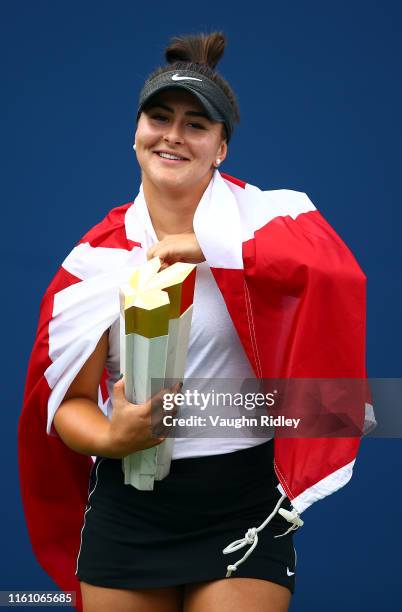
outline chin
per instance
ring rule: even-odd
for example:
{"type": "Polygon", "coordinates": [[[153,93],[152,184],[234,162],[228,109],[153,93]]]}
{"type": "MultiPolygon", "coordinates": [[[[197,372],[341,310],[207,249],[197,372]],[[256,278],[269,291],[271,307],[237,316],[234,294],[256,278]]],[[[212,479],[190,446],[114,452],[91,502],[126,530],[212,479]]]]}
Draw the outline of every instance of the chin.
{"type": "Polygon", "coordinates": [[[194,179],[194,177],[189,176],[188,173],[179,173],[167,172],[163,173],[159,172],[157,173],[152,173],[150,177],[153,183],[160,188],[169,189],[181,189],[185,188],[190,189],[197,183],[194,179]]]}

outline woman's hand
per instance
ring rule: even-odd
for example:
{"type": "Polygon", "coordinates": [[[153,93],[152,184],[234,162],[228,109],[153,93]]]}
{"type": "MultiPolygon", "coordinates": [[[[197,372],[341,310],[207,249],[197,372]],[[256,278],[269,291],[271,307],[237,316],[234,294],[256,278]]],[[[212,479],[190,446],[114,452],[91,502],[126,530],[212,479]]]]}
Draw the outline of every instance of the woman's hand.
{"type": "Polygon", "coordinates": [[[163,396],[167,393],[174,395],[180,390],[180,382],[171,389],[163,389],[143,404],[133,404],[127,401],[125,394],[124,377],[114,384],[113,399],[113,410],[108,431],[107,456],[114,458],[122,458],[134,452],[155,446],[163,442],[165,438],[152,435],[153,431],[167,430],[163,425],[163,416],[170,414],[174,416],[177,412],[177,407],[167,412],[163,412],[163,396]]]}
{"type": "Polygon", "coordinates": [[[164,269],[176,262],[192,263],[195,264],[205,261],[205,258],[201,250],[200,246],[194,233],[184,233],[165,236],[162,240],[154,245],[148,250],[147,255],[148,260],[156,256],[160,258],[162,264],[161,269],[164,269]]]}

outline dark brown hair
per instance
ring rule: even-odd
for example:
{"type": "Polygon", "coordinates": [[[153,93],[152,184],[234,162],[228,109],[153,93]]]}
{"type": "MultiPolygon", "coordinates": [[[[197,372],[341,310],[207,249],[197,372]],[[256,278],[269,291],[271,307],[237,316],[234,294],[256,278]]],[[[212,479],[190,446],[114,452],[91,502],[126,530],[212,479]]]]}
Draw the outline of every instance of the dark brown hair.
{"type": "MultiPolygon", "coordinates": [[[[198,72],[215,82],[228,98],[233,109],[236,123],[240,122],[240,114],[236,96],[229,84],[219,73],[214,70],[216,66],[223,55],[226,43],[226,38],[223,32],[213,32],[209,34],[202,33],[194,35],[188,35],[172,37],[168,46],[165,51],[165,58],[168,64],[158,68],[147,78],[151,79],[161,74],[172,70],[172,66],[176,69],[185,69],[198,72]]],[[[222,130],[226,131],[224,125],[222,130]]]]}

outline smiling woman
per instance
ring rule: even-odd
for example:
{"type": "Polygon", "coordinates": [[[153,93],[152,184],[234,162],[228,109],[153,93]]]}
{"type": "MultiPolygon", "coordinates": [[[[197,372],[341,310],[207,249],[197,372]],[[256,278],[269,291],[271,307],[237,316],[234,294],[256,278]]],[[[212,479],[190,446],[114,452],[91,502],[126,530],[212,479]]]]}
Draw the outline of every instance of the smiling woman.
{"type": "Polygon", "coordinates": [[[157,237],[161,238],[170,233],[179,234],[193,231],[192,222],[195,210],[215,171],[226,158],[229,140],[235,124],[240,118],[235,96],[230,87],[213,69],[223,53],[225,41],[222,34],[216,33],[208,36],[174,39],[165,56],[174,69],[170,65],[156,70],[147,80],[140,95],[135,142],[137,158],[141,168],[144,194],[157,237]]]}
{"type": "MultiPolygon", "coordinates": [[[[286,612],[295,587],[296,557],[292,532],[304,523],[298,515],[313,503],[344,485],[350,478],[359,442],[352,438],[289,439],[283,434],[273,439],[271,429],[250,437],[251,419],[237,436],[209,437],[195,433],[175,440],[170,473],[149,492],[125,484],[121,459],[127,455],[159,444],[163,439],[151,437],[151,402],[132,404],[125,399],[124,379],[120,379],[119,289],[136,266],[157,255],[165,268],[178,260],[197,264],[192,322],[184,384],[186,391],[208,394],[215,381],[230,381],[230,393],[244,393],[245,380],[272,378],[348,378],[365,376],[365,277],[350,252],[305,194],[289,190],[265,191],[220,172],[239,113],[234,91],[215,69],[226,45],[223,33],[174,38],[166,51],[167,64],[150,75],[140,92],[134,145],[143,181],[134,201],[114,209],[84,236],[68,256],[46,292],[28,374],[19,431],[19,449],[22,495],[32,542],[41,564],[63,590],[81,590],[84,611],[199,612],[286,612]],[[242,558],[228,563],[222,556],[250,546],[242,558]]],[[[245,416],[234,409],[228,423],[245,416]]],[[[360,423],[360,403],[351,419],[360,423]]],[[[340,395],[335,390],[328,403],[340,395]]]]}
{"type": "Polygon", "coordinates": [[[199,101],[188,91],[181,89],[167,89],[153,96],[148,102],[139,118],[135,140],[137,158],[142,170],[142,181],[145,196],[157,236],[164,230],[158,225],[167,221],[172,232],[171,220],[174,224],[174,233],[181,233],[192,230],[192,221],[196,207],[211,180],[214,171],[225,159],[227,152],[226,138],[222,124],[209,119],[199,101]],[[167,210],[171,212],[170,219],[165,218],[167,210]],[[177,219],[172,219],[173,214],[177,219]]]}

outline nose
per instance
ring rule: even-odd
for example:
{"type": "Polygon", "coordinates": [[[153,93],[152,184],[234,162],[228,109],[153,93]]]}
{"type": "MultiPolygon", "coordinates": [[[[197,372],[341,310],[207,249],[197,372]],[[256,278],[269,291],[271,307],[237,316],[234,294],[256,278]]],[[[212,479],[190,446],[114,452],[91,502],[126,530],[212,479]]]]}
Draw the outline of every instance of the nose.
{"type": "Polygon", "coordinates": [[[178,144],[182,144],[184,141],[184,139],[180,125],[180,122],[176,121],[172,121],[167,127],[166,125],[166,130],[163,137],[166,142],[178,144]]]}

